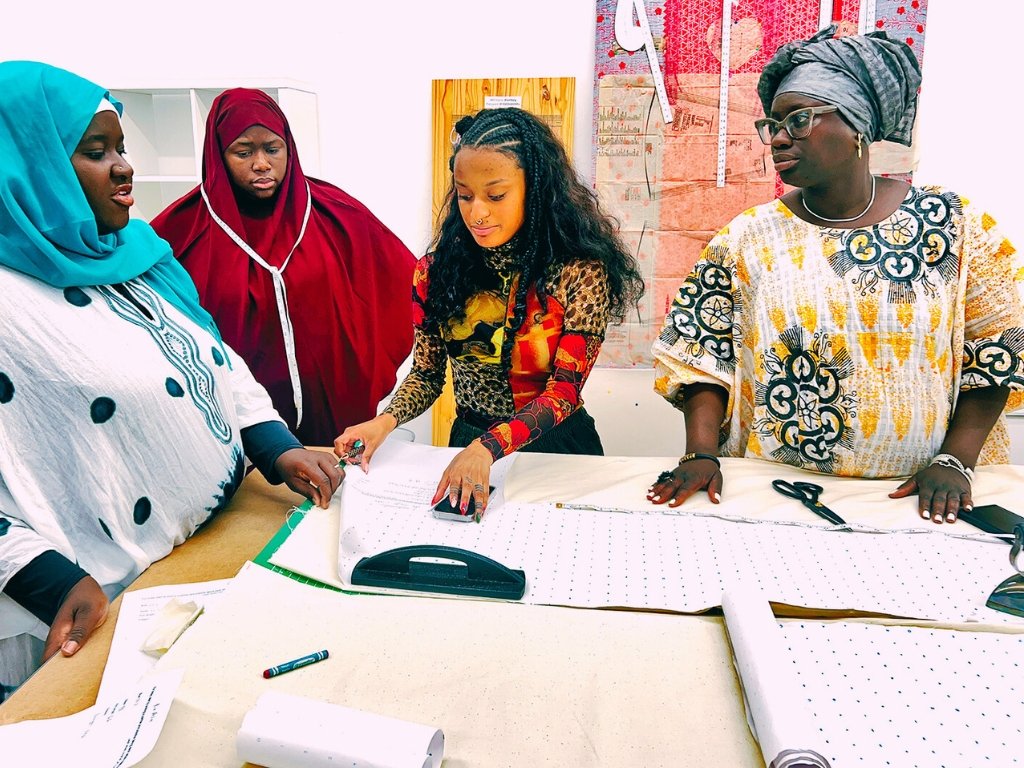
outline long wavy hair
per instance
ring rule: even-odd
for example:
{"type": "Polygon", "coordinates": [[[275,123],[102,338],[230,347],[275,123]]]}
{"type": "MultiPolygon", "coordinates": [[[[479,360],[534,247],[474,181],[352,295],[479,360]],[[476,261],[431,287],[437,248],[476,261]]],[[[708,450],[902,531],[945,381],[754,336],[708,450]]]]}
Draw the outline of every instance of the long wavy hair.
{"type": "MultiPolygon", "coordinates": [[[[460,137],[448,164],[453,173],[456,154],[466,148],[488,148],[512,157],[524,172],[526,183],[524,222],[517,233],[516,266],[522,272],[515,300],[512,328],[519,330],[526,315],[526,294],[532,285],[546,311],[548,289],[546,278],[565,265],[577,261],[600,261],[607,275],[612,322],[621,322],[643,294],[644,284],[634,257],[627,251],[617,233],[617,222],[602,212],[596,195],[579,180],[562,146],[549,127],[529,113],[516,108],[484,109],[474,116],[461,118],[454,129],[460,137]]],[[[464,318],[466,301],[479,291],[499,288],[499,278],[485,263],[482,250],[463,221],[452,175],[431,243],[433,254],[425,308],[427,317],[438,323],[464,318]]]]}

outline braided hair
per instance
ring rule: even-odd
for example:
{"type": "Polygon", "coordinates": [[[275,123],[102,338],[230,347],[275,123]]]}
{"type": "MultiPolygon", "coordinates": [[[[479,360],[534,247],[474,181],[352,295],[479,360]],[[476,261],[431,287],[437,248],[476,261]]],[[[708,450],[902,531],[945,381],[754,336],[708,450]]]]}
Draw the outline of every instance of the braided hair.
{"type": "MultiPolygon", "coordinates": [[[[602,263],[608,279],[611,319],[620,323],[643,294],[644,285],[635,260],[626,250],[616,231],[616,222],[601,212],[596,195],[578,179],[562,146],[548,126],[526,111],[514,108],[486,109],[458,121],[454,129],[460,136],[448,165],[453,173],[456,155],[464,148],[492,149],[512,157],[524,172],[526,183],[524,221],[517,235],[516,269],[522,272],[515,298],[512,329],[520,328],[525,317],[527,291],[533,285],[545,311],[547,304],[546,276],[575,261],[596,261],[602,263]]],[[[426,316],[437,323],[464,318],[466,301],[479,291],[499,288],[499,278],[486,264],[481,247],[476,243],[461,217],[453,175],[438,217],[431,248],[433,256],[425,306],[426,316]]]]}

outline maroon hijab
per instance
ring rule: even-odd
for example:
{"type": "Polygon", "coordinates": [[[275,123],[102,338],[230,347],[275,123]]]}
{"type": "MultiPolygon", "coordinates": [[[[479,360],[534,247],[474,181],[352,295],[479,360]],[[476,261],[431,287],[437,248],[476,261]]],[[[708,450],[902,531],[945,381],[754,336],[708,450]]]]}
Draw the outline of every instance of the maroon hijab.
{"type": "Polygon", "coordinates": [[[300,235],[309,195],[313,200],[306,228],[283,273],[301,388],[302,420],[296,429],[297,414],[272,276],[233,241],[211,215],[198,186],[151,221],[158,234],[170,242],[175,255],[194,279],[203,306],[214,316],[224,339],[245,359],[257,380],[266,387],[278,411],[305,445],[329,445],[345,427],[373,417],[378,403],[394,386],[397,368],[408,354],[412,342],[411,285],[415,259],[404,245],[363,205],[338,188],[303,174],[291,130],[277,103],[259,90],[232,89],[218,96],[206,124],[202,187],[215,214],[269,265],[281,268],[300,235]],[[255,201],[234,186],[223,158],[223,151],[252,125],[261,125],[285,139],[289,163],[283,182],[270,204],[255,201]]]}

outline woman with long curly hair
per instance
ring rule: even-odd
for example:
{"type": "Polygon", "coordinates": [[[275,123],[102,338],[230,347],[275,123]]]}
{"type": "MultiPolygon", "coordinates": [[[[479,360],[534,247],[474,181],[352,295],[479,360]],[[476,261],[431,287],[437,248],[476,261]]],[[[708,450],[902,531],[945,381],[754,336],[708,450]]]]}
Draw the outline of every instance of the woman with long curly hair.
{"type": "Polygon", "coordinates": [[[384,412],[373,419],[345,430],[335,441],[336,453],[345,454],[361,439],[365,447],[361,459],[365,470],[375,449],[394,428],[427,410],[441,393],[447,361],[451,360],[457,413],[449,445],[463,448],[442,475],[432,504],[446,495],[465,515],[472,501],[478,520],[487,503],[490,466],[498,459],[516,450],[598,455],[604,452],[593,420],[582,407],[581,390],[596,360],[609,322],[619,322],[644,292],[635,261],[616,234],[614,222],[601,211],[595,194],[578,179],[561,144],[545,124],[521,109],[487,109],[456,123],[457,140],[450,163],[452,179],[439,217],[430,253],[419,260],[414,275],[415,332],[413,368],[384,412]]]}

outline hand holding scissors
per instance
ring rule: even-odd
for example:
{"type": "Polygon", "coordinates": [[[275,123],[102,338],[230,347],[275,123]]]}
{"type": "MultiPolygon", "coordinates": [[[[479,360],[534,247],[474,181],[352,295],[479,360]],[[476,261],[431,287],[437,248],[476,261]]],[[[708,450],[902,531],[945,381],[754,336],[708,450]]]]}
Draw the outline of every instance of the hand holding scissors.
{"type": "Polygon", "coordinates": [[[807,482],[791,482],[780,479],[772,480],[772,487],[778,492],[786,496],[800,501],[806,508],[835,525],[846,525],[845,521],[838,515],[818,500],[823,488],[819,485],[807,482]]]}

